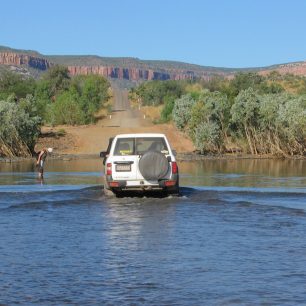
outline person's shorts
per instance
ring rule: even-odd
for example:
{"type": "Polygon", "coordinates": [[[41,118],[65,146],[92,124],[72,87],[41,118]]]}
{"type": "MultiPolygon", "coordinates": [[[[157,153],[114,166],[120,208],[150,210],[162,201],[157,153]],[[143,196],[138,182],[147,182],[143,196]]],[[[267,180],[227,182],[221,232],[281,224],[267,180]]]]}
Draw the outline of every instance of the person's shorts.
{"type": "Polygon", "coordinates": [[[38,171],[41,173],[43,172],[44,161],[42,159],[39,164],[37,166],[38,171]]]}

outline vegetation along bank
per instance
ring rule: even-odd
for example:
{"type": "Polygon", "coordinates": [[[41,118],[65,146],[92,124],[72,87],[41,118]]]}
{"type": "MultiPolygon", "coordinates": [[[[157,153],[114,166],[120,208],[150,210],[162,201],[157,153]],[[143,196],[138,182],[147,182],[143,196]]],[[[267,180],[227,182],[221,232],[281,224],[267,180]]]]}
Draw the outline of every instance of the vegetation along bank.
{"type": "Polygon", "coordinates": [[[265,76],[254,73],[239,73],[232,79],[216,77],[208,81],[150,81],[130,90],[130,98],[134,104],[140,104],[144,109],[159,108],[159,115],[155,118],[156,122],[164,122],[173,121],[177,128],[187,133],[201,154],[222,154],[230,152],[238,152],[247,154],[260,155],[265,154],[284,157],[305,156],[306,126],[306,78],[301,76],[281,75],[275,71],[265,76]]]}
{"type": "MultiPolygon", "coordinates": [[[[155,115],[155,123],[172,123],[191,138],[199,153],[204,154],[219,154],[234,153],[288,157],[305,157],[306,121],[306,78],[301,76],[287,75],[272,72],[264,76],[256,73],[238,73],[232,79],[219,77],[214,77],[209,80],[151,81],[145,82],[130,90],[129,97],[133,105],[155,115]]],[[[106,78],[96,75],[82,75],[71,77],[65,66],[52,66],[39,80],[4,70],[0,74],[0,157],[31,156],[42,125],[82,125],[96,122],[98,112],[102,109],[109,109],[110,84],[106,78]]]]}
{"type": "Polygon", "coordinates": [[[110,84],[106,78],[95,75],[70,77],[67,68],[62,66],[54,66],[47,71],[39,80],[34,80],[33,78],[8,71],[3,71],[0,75],[0,157],[29,156],[33,154],[35,144],[40,132],[41,126],[45,124],[52,125],[66,124],[71,125],[94,123],[97,119],[96,114],[100,109],[109,107],[107,103],[110,97],[110,84]]]}

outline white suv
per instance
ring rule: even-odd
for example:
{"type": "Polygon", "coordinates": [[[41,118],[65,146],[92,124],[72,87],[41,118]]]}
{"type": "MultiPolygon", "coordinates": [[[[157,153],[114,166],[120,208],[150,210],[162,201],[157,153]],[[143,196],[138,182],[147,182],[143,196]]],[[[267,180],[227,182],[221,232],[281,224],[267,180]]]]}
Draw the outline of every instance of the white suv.
{"type": "Polygon", "coordinates": [[[155,190],[165,192],[168,194],[179,194],[179,180],[178,167],[175,158],[175,151],[171,149],[168,140],[164,134],[146,133],[144,134],[122,134],[110,139],[109,145],[107,151],[100,153],[100,157],[104,158],[103,164],[105,165],[105,175],[104,190],[106,195],[114,194],[119,196],[123,191],[134,190],[142,191],[155,190]]]}

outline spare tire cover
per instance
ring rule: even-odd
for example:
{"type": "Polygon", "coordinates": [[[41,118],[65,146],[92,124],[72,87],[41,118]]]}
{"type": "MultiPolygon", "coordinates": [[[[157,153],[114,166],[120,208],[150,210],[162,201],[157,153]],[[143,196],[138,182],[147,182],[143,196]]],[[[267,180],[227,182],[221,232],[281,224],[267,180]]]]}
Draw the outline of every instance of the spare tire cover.
{"type": "Polygon", "coordinates": [[[139,170],[143,177],[147,180],[157,180],[163,178],[167,174],[169,166],[169,163],[165,155],[159,152],[155,151],[148,151],[140,158],[139,163],[139,170]]]}

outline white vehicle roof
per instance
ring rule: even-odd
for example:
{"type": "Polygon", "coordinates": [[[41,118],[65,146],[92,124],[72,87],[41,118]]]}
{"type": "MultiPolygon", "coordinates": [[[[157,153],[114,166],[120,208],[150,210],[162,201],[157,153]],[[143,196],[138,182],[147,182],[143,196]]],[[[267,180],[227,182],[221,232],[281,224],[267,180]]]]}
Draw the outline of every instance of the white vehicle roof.
{"type": "Polygon", "coordinates": [[[159,133],[135,133],[133,134],[120,134],[115,137],[118,138],[125,138],[130,137],[132,138],[143,137],[141,138],[146,137],[167,137],[163,134],[159,133]]]}

